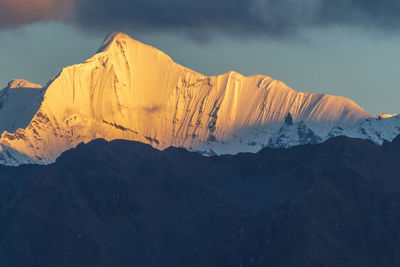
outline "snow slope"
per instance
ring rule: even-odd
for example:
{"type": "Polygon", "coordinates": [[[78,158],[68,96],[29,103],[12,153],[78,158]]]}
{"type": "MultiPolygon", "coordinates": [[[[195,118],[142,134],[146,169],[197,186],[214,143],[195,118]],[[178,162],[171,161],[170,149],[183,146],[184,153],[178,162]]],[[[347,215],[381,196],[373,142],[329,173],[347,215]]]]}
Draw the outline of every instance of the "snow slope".
{"type": "Polygon", "coordinates": [[[343,135],[355,138],[368,139],[379,145],[383,144],[386,141],[391,141],[400,134],[400,115],[391,115],[386,117],[380,116],[377,118],[370,118],[363,120],[356,124],[350,127],[342,129],[335,128],[324,140],[334,136],[343,135]]]}
{"type": "Polygon", "coordinates": [[[382,145],[386,141],[390,142],[400,134],[400,115],[391,115],[383,116],[383,113],[376,118],[369,118],[365,119],[346,127],[338,126],[333,127],[327,135],[319,135],[314,133],[304,122],[291,123],[284,123],[282,127],[271,137],[268,143],[268,147],[279,148],[287,148],[298,145],[320,143],[337,136],[345,136],[353,138],[367,139],[372,141],[378,145],[382,145]]]}
{"type": "Polygon", "coordinates": [[[170,146],[183,147],[208,154],[219,154],[245,152],[255,152],[267,145],[270,138],[281,126],[288,113],[291,113],[294,122],[303,122],[319,136],[327,136],[333,127],[348,128],[367,118],[374,118],[351,100],[343,97],[320,94],[296,92],[281,82],[266,76],[258,75],[247,77],[232,71],[221,75],[208,77],[186,68],[174,62],[164,53],[152,47],[139,42],[122,33],[114,33],[109,35],[97,53],[84,63],[65,68],[47,87],[40,107],[27,127],[21,127],[13,133],[14,128],[8,127],[9,131],[2,134],[0,141],[2,148],[0,155],[0,164],[17,165],[23,163],[51,163],[63,152],[82,142],[86,143],[96,138],[133,140],[151,144],[154,148],[163,149],[170,146]]]}

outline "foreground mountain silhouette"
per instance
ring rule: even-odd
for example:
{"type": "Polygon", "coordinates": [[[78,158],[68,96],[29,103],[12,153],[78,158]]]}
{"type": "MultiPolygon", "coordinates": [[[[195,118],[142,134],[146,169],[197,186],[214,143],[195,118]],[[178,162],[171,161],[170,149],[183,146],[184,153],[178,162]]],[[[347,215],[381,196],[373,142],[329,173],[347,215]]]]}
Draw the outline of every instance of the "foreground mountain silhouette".
{"type": "Polygon", "coordinates": [[[43,91],[43,100],[29,124],[13,133],[4,132],[1,137],[0,164],[17,165],[24,163],[51,163],[63,152],[82,142],[86,143],[97,138],[103,138],[107,140],[122,139],[132,140],[150,144],[155,148],[164,149],[170,146],[181,147],[207,154],[232,154],[240,152],[256,152],[267,145],[271,136],[278,131],[289,112],[295,122],[305,122],[322,141],[334,127],[346,129],[365,119],[374,117],[365,111],[352,101],[344,97],[296,92],[284,84],[269,77],[259,75],[248,77],[232,72],[217,76],[208,77],[188,69],[174,62],[163,52],[134,40],[123,33],[114,33],[108,36],[96,55],[84,63],[65,68],[43,91]]]}
{"type": "Polygon", "coordinates": [[[108,143],[103,140],[97,140],[64,153],[55,164],[47,166],[32,165],[15,168],[0,165],[0,262],[2,266],[265,266],[293,267],[334,266],[370,267],[400,266],[400,137],[379,147],[370,141],[337,137],[322,144],[300,146],[289,149],[265,149],[256,154],[241,154],[234,156],[205,157],[182,149],[172,148],[160,151],[141,143],[117,140],[108,143]]]}

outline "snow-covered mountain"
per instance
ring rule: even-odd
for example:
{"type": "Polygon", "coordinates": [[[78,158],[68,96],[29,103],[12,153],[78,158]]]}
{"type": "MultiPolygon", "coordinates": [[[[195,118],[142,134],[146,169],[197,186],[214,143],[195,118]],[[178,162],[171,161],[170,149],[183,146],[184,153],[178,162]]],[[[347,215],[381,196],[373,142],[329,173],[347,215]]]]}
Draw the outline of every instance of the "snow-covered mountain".
{"type": "Polygon", "coordinates": [[[286,148],[298,145],[320,143],[337,136],[345,136],[354,138],[367,139],[372,141],[378,145],[382,145],[386,141],[391,141],[400,134],[400,115],[392,115],[382,116],[385,114],[382,114],[375,118],[368,118],[360,121],[350,126],[344,127],[340,126],[336,126],[331,129],[327,135],[318,135],[303,122],[293,123],[284,123],[282,127],[271,137],[268,143],[268,147],[279,148],[286,148]]]}
{"type": "Polygon", "coordinates": [[[335,127],[330,133],[325,139],[325,140],[331,137],[342,135],[355,138],[368,139],[380,145],[385,141],[391,141],[400,134],[400,115],[396,115],[384,116],[381,115],[376,118],[370,118],[363,120],[356,124],[350,127],[346,128],[341,128],[335,127]]]}
{"type": "Polygon", "coordinates": [[[302,121],[294,123],[290,113],[286,116],[285,122],[281,128],[270,138],[267,146],[274,148],[287,148],[298,145],[311,144],[316,144],[322,142],[322,138],[316,134],[302,121]]]}
{"type": "Polygon", "coordinates": [[[26,80],[17,79],[10,82],[7,87],[0,91],[0,132],[8,131],[9,132],[15,132],[19,128],[23,128],[27,127],[30,121],[34,116],[40,106],[42,100],[43,90],[42,86],[24,81],[26,80]]]}
{"type": "MultiPolygon", "coordinates": [[[[275,146],[269,141],[271,137],[279,139],[279,130],[290,112],[294,125],[299,126],[304,133],[312,132],[318,138],[324,139],[331,134],[333,128],[349,129],[369,119],[378,120],[351,100],[343,97],[328,95],[296,92],[281,82],[266,76],[258,75],[247,77],[232,71],[218,76],[206,76],[186,68],[174,62],[164,53],[152,47],[139,42],[122,33],[114,33],[109,35],[97,53],[84,63],[65,68],[62,72],[43,89],[39,89],[24,106],[32,105],[25,114],[33,115],[28,125],[11,122],[0,129],[6,130],[0,137],[0,164],[17,165],[23,163],[45,163],[52,162],[63,152],[82,142],[86,143],[97,138],[103,138],[107,140],[124,139],[147,143],[158,149],[163,149],[170,146],[182,147],[207,154],[232,154],[240,152],[255,152],[268,145],[275,146]],[[40,106],[36,106],[36,97],[43,98],[40,106]],[[37,110],[35,114],[29,112],[37,110]]],[[[304,143],[304,138],[289,140],[290,146],[298,144],[297,139],[304,143]]],[[[0,117],[4,112],[0,108],[0,117]]]]}

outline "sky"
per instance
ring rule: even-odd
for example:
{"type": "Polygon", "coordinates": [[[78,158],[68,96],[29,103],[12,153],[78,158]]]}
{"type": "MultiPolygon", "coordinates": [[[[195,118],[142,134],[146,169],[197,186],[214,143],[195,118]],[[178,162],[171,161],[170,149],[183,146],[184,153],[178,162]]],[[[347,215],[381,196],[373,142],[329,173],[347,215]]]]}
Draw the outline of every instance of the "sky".
{"type": "Polygon", "coordinates": [[[100,46],[105,36],[111,31],[122,31],[134,38],[151,45],[165,52],[180,64],[207,75],[215,75],[234,70],[245,75],[262,74],[282,81],[297,91],[325,93],[349,97],[372,114],[389,113],[400,113],[400,52],[400,2],[396,0],[229,0],[69,0],[0,0],[0,88],[5,87],[11,79],[20,78],[44,85],[64,67],[79,63],[92,56],[100,46]]]}

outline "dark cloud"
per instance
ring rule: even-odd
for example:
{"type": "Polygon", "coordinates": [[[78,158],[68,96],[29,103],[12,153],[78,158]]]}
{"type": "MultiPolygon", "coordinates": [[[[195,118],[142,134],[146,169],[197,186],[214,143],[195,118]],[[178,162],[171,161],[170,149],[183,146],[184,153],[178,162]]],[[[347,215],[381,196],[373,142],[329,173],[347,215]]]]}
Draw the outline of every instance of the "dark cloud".
{"type": "Polygon", "coordinates": [[[333,1],[327,0],[319,0],[318,8],[311,22],[312,23],[318,26],[323,26],[329,24],[338,24],[350,26],[367,27],[373,27],[382,30],[397,30],[400,23],[400,1],[396,0],[337,0],[333,1]]]}
{"type": "Polygon", "coordinates": [[[293,36],[301,29],[309,27],[321,27],[333,25],[340,25],[362,27],[372,27],[379,30],[397,30],[400,22],[400,1],[396,0],[183,0],[77,0],[76,21],[80,26],[107,30],[128,28],[140,31],[181,31],[190,35],[202,37],[212,32],[228,34],[239,36],[246,34],[251,35],[276,37],[293,36]]]}
{"type": "Polygon", "coordinates": [[[295,32],[297,28],[296,24],[302,11],[306,12],[304,4],[294,0],[183,0],[102,0],[77,0],[76,19],[79,25],[85,27],[113,29],[129,28],[141,31],[157,30],[162,31],[181,31],[192,36],[203,36],[213,31],[236,35],[241,34],[263,34],[276,37],[284,35],[290,32],[295,32]]]}
{"type": "Polygon", "coordinates": [[[396,0],[0,0],[0,27],[17,26],[41,20],[65,19],[65,15],[69,15],[69,22],[73,23],[84,29],[104,31],[125,30],[141,32],[167,31],[182,32],[196,38],[206,38],[212,33],[220,33],[237,36],[250,35],[277,38],[296,35],[300,30],[310,27],[322,27],[334,25],[342,25],[376,29],[386,31],[397,31],[400,21],[400,1],[396,0]],[[23,6],[23,9],[14,8],[23,6]]]}

